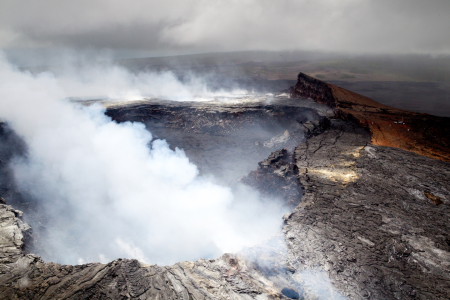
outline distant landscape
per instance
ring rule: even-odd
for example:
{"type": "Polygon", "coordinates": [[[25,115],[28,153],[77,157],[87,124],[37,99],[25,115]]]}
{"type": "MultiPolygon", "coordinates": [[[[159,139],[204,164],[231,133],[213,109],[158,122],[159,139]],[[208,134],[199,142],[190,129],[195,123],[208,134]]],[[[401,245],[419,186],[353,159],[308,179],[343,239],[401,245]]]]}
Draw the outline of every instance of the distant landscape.
{"type": "Polygon", "coordinates": [[[428,55],[415,55],[355,56],[324,53],[302,52],[261,52],[236,52],[201,54],[169,57],[132,59],[117,61],[121,65],[133,70],[173,70],[181,74],[192,72],[202,74],[214,73],[227,78],[264,81],[286,81],[285,85],[294,84],[299,71],[319,79],[342,87],[373,99],[383,104],[398,108],[441,116],[450,117],[450,56],[433,57],[428,55]]]}
{"type": "MultiPolygon", "coordinates": [[[[100,62],[106,64],[113,63],[135,72],[160,71],[172,71],[181,78],[186,78],[192,75],[197,75],[208,80],[208,84],[217,88],[241,86],[245,88],[252,87],[262,90],[271,90],[275,87],[286,89],[295,84],[298,73],[302,72],[318,79],[331,83],[373,99],[383,104],[397,108],[440,116],[450,117],[450,56],[443,56],[433,57],[429,55],[349,55],[317,52],[295,51],[291,52],[246,51],[242,52],[228,52],[159,57],[126,59],[100,62]]],[[[59,65],[27,68],[23,68],[36,73],[49,69],[57,72],[59,65]]]]}

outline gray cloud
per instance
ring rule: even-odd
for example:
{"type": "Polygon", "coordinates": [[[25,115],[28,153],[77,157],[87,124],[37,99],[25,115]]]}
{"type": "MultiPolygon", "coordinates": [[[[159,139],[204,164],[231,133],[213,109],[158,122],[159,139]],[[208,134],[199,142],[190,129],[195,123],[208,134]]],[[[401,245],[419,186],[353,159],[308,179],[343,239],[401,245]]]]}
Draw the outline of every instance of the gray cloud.
{"type": "Polygon", "coordinates": [[[430,1],[408,0],[389,1],[385,0],[282,0],[210,1],[200,0],[140,1],[95,0],[65,1],[48,0],[44,1],[2,1],[0,13],[0,48],[56,48],[133,50],[148,53],[182,53],[243,50],[312,50],[360,53],[450,53],[450,41],[447,36],[450,26],[448,15],[450,4],[449,0],[434,0],[430,1]]]}

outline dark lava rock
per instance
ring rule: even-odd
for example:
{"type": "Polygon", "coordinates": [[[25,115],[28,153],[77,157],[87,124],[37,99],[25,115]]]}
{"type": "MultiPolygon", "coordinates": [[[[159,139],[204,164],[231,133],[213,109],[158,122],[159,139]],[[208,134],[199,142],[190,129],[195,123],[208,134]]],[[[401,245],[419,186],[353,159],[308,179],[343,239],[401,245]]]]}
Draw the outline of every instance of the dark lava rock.
{"type": "Polygon", "coordinates": [[[233,104],[221,103],[187,102],[155,101],[142,102],[137,104],[117,105],[110,105],[105,113],[117,122],[135,121],[162,127],[173,128],[179,128],[187,132],[210,134],[227,133],[236,130],[245,126],[261,126],[262,123],[267,128],[274,126],[282,125],[288,127],[295,123],[308,121],[303,117],[306,110],[316,113],[312,110],[294,103],[290,103],[286,99],[277,103],[243,103],[233,104]]]}
{"type": "Polygon", "coordinates": [[[297,78],[297,82],[295,86],[290,88],[289,92],[291,97],[296,98],[308,98],[312,99],[317,102],[324,104],[332,108],[336,108],[336,100],[333,94],[332,90],[328,84],[322,81],[309,76],[303,73],[299,73],[297,78]]]}
{"type": "Polygon", "coordinates": [[[450,248],[448,242],[450,235],[450,225],[448,221],[450,214],[450,164],[398,149],[369,145],[370,137],[366,131],[348,122],[333,120],[331,127],[323,133],[298,146],[295,151],[295,162],[298,169],[298,178],[304,189],[302,201],[291,214],[286,216],[284,230],[289,249],[290,263],[296,271],[317,268],[327,271],[334,286],[346,296],[352,299],[450,299],[450,248]],[[441,199],[442,205],[435,205],[424,193],[434,194],[441,199]]]}
{"type": "Polygon", "coordinates": [[[293,153],[289,153],[285,148],[274,152],[265,160],[259,163],[258,169],[249,173],[247,176],[243,177],[240,181],[248,185],[253,187],[259,191],[264,195],[282,199],[289,207],[294,208],[299,202],[301,198],[301,188],[297,181],[297,170],[294,164],[293,153]]]}

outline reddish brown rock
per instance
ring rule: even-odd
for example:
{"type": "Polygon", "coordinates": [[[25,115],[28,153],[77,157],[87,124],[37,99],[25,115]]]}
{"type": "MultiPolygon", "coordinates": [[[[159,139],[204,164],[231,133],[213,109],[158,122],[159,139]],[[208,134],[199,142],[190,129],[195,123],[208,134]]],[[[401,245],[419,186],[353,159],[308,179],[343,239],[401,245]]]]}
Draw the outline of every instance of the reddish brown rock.
{"type": "Polygon", "coordinates": [[[310,98],[317,102],[327,105],[335,109],[336,116],[345,119],[349,119],[355,121],[369,130],[371,134],[371,143],[375,145],[393,147],[417,153],[417,154],[445,161],[450,161],[450,118],[433,116],[431,115],[412,112],[383,105],[369,98],[322,81],[316,79],[302,73],[299,73],[297,83],[290,91],[291,97],[305,97],[310,98]]]}

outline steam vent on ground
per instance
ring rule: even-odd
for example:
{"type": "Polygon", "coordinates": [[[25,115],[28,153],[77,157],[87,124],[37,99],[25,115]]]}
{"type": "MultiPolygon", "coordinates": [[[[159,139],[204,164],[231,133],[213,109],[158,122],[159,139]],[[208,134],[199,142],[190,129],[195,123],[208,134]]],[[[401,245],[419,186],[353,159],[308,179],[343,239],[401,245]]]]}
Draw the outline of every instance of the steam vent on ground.
{"type": "Polygon", "coordinates": [[[3,100],[0,110],[6,111],[0,129],[0,299],[411,299],[450,299],[450,119],[393,108],[347,90],[300,73],[296,84],[283,92],[274,84],[271,91],[234,96],[224,95],[203,101],[172,101],[152,98],[136,101],[70,100],[62,101],[50,78],[38,77],[12,69],[2,79],[10,92],[1,94],[2,100],[16,94],[22,105],[10,105],[3,100]],[[42,93],[43,87],[53,92],[42,93]]]}

